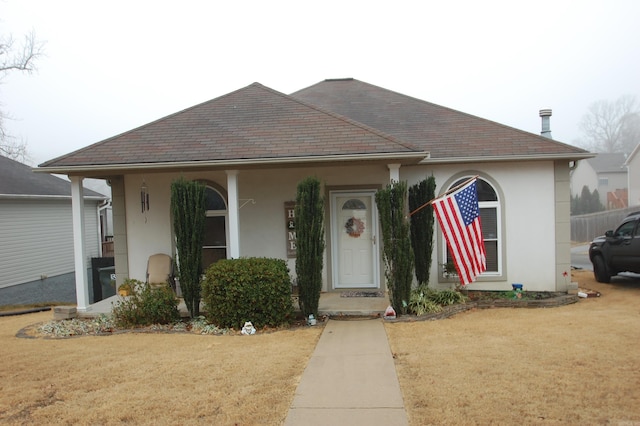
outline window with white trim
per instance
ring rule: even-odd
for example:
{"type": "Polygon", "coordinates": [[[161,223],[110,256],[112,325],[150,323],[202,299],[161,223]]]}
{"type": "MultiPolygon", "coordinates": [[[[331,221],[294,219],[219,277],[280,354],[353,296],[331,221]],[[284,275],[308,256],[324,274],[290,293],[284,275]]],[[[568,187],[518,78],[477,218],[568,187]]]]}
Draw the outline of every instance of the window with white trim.
{"type": "Polygon", "coordinates": [[[214,263],[221,259],[227,259],[227,217],[227,204],[224,196],[216,189],[207,185],[205,192],[205,204],[206,208],[205,229],[203,239],[202,264],[204,270],[214,263]]]}
{"type": "MultiPolygon", "coordinates": [[[[500,201],[497,192],[492,185],[482,178],[477,178],[477,184],[478,198],[483,238],[485,246],[487,269],[481,276],[494,275],[498,275],[502,274],[501,213],[500,201]]],[[[452,259],[443,236],[442,237],[443,252],[442,253],[443,264],[450,264],[452,259]]],[[[468,180],[471,176],[460,178],[448,188],[453,188],[460,185],[468,180]]]]}

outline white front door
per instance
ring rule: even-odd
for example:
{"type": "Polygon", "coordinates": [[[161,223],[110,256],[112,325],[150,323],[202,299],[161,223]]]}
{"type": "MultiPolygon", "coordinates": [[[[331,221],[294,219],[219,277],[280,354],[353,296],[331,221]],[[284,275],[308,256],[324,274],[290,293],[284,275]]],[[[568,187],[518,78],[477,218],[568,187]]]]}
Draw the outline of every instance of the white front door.
{"type": "Polygon", "coordinates": [[[334,191],[331,195],[332,259],[334,288],[379,288],[377,229],[378,231],[377,216],[375,206],[375,192],[371,191],[348,192],[334,191]]]}

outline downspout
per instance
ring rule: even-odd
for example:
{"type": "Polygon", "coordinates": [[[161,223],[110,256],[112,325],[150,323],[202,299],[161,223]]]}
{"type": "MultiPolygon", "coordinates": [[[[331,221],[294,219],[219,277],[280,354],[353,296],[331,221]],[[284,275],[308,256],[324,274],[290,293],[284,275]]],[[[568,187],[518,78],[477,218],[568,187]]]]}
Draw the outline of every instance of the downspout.
{"type": "Polygon", "coordinates": [[[98,257],[103,257],[103,244],[104,237],[102,228],[101,213],[103,209],[107,206],[108,206],[108,201],[105,201],[102,205],[97,205],[96,214],[97,212],[98,234],[99,239],[98,242],[98,257]]]}
{"type": "MultiPolygon", "coordinates": [[[[105,242],[105,235],[103,235],[102,222],[101,220],[102,212],[105,212],[111,206],[111,200],[105,200],[103,204],[97,206],[98,225],[99,241],[99,257],[103,257],[103,242],[105,242]]],[[[108,217],[105,213],[105,233],[108,228],[108,217]]]]}

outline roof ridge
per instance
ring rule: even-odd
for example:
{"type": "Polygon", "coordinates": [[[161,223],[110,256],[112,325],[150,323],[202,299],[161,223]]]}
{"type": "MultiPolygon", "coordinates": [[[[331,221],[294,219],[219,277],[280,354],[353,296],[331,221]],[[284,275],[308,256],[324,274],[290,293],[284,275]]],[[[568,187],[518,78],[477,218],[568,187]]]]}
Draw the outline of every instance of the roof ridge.
{"type": "MultiPolygon", "coordinates": [[[[358,127],[382,137],[405,148],[418,152],[423,152],[423,150],[416,146],[408,142],[403,141],[387,133],[358,121],[337,113],[302,100],[293,95],[289,95],[270,89],[300,104],[331,116],[345,122],[358,127]]],[[[358,81],[352,78],[347,78],[345,79],[328,79],[324,81],[358,81]]]]}

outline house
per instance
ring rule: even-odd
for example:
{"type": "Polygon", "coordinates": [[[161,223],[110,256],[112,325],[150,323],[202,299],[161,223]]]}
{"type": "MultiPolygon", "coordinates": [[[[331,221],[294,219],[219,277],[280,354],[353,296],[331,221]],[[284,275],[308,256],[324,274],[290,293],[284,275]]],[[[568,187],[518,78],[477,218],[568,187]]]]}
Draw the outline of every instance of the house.
{"type": "Polygon", "coordinates": [[[627,208],[627,197],[628,177],[626,166],[625,168],[626,155],[622,153],[598,153],[595,157],[586,159],[578,163],[571,175],[571,192],[572,196],[580,196],[584,186],[588,186],[590,193],[597,189],[602,204],[608,209],[627,208]]]}
{"type": "MultiPolygon", "coordinates": [[[[55,176],[33,172],[31,167],[0,155],[0,242],[0,284],[1,304],[17,304],[66,300],[71,294],[71,301],[75,299],[73,280],[75,265],[71,195],[73,190],[70,182],[55,176]]],[[[106,196],[84,188],[83,199],[85,231],[83,241],[85,259],[100,256],[99,216],[98,208],[106,201],[106,196]]]]}
{"type": "MultiPolygon", "coordinates": [[[[433,174],[440,192],[471,176],[479,176],[479,197],[489,268],[471,287],[481,290],[509,290],[515,281],[534,291],[566,291],[565,272],[570,270],[569,167],[572,162],[591,156],[587,151],[353,79],[325,80],[289,96],[256,83],[39,165],[40,172],[67,174],[76,188],[87,177],[110,180],[112,191],[116,275],[119,283],[126,278],[144,279],[147,259],[155,253],[175,254],[169,208],[171,182],[180,176],[201,181],[207,184],[207,217],[203,261],[206,267],[217,259],[260,256],[288,259],[291,271],[295,271],[295,246],[288,225],[298,182],[311,174],[322,180],[326,203],[326,243],[323,291],[329,292],[351,289],[385,289],[377,213],[374,198],[375,192],[393,181],[406,180],[411,185],[433,174]],[[350,234],[347,224],[357,218],[364,224],[357,236],[350,234]]],[[[438,288],[450,288],[456,281],[445,275],[442,266],[446,261],[446,247],[438,231],[429,285],[438,288]]],[[[77,280],[78,310],[89,309],[84,281],[81,273],[77,280]]],[[[82,234],[82,215],[76,215],[74,232],[82,234]]],[[[76,261],[80,264],[87,257],[79,247],[76,261]]],[[[84,206],[76,194],[74,203],[84,206]]]]}
{"type": "Polygon", "coordinates": [[[628,191],[628,202],[629,206],[640,206],[640,142],[628,157],[624,164],[627,169],[627,173],[628,181],[627,185],[628,191]]]}

